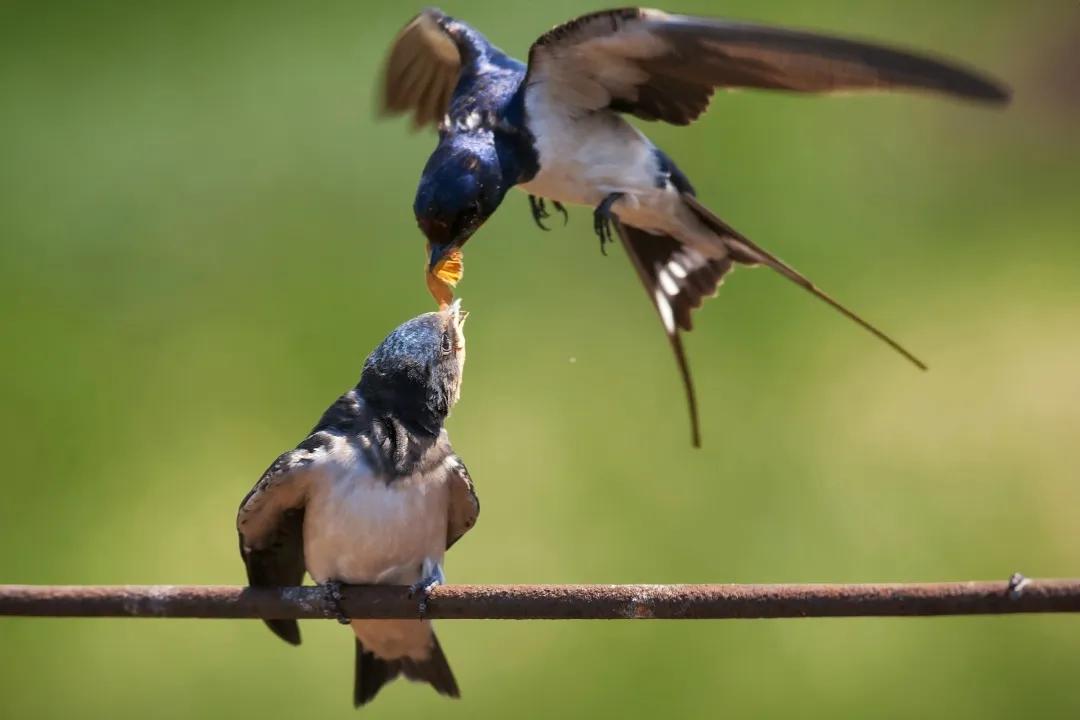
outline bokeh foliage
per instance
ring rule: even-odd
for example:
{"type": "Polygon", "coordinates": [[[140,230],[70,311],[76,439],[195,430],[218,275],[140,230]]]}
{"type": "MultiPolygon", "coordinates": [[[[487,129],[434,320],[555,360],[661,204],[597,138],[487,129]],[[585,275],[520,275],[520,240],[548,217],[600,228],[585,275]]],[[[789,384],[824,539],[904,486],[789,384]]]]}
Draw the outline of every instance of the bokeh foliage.
{"type": "MultiPolygon", "coordinates": [[[[449,554],[449,579],[464,582],[693,582],[910,581],[1080,574],[1080,244],[1079,7],[1063,0],[705,2],[686,0],[676,9],[832,29],[945,51],[996,72],[1016,87],[1016,103],[1005,113],[917,97],[812,99],[753,93],[717,97],[712,113],[692,129],[648,127],[722,216],[921,352],[933,369],[921,375],[849,323],[765,271],[738,271],[701,313],[688,344],[703,406],[705,449],[691,451],[681,389],[656,319],[621,251],[602,259],[584,209],[573,210],[570,226],[542,234],[517,193],[467,247],[463,301],[473,311],[464,397],[450,422],[451,435],[480,487],[484,510],[478,527],[449,554]]],[[[393,2],[55,2],[0,5],[0,411],[4,464],[0,525],[0,583],[240,583],[233,522],[236,503],[276,454],[298,440],[335,396],[355,381],[365,354],[397,323],[430,307],[422,280],[422,242],[410,212],[416,178],[434,139],[373,117],[373,83],[388,39],[416,8],[393,2]]],[[[369,711],[382,717],[599,717],[924,717],[1080,716],[1080,620],[1072,617],[984,619],[641,623],[441,622],[440,634],[465,695],[458,704],[406,683],[392,685],[369,711]]],[[[0,717],[350,717],[352,642],[335,623],[305,623],[305,646],[289,649],[256,622],[0,620],[0,717]]],[[[542,3],[458,2],[445,6],[521,57],[538,31],[596,5],[556,0],[542,3]]]]}

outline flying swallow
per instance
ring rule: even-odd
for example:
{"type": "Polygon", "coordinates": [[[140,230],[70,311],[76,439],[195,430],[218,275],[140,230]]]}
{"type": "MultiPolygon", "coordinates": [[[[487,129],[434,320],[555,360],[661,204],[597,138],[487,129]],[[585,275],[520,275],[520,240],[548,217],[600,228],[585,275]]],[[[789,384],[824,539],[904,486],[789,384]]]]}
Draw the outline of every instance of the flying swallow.
{"type": "Polygon", "coordinates": [[[992,104],[1006,103],[1010,92],[999,82],[956,63],[874,44],[796,30],[673,14],[641,7],[590,13],[549,30],[533,43],[526,64],[507,56],[471,26],[428,8],[405,26],[394,41],[384,69],[382,105],[387,114],[411,114],[415,126],[437,125],[440,141],[422,172],[413,212],[429,246],[427,285],[440,304],[448,302],[462,270],[461,248],[515,185],[528,194],[534,220],[543,228],[548,202],[565,215],[564,203],[594,207],[594,226],[603,251],[613,226],[658,313],[677,360],[689,404],[694,445],[700,445],[696,399],[680,333],[692,329],[691,315],[718,287],[735,265],[766,265],[857,322],[924,370],[923,363],[892,339],[814,286],[807,278],[724,222],[699,201],[689,179],[664,152],[625,119],[625,115],[686,126],[704,113],[716,89],[752,88],[814,93],[867,90],[923,91],[992,104]]]}
{"type": "MultiPolygon", "coordinates": [[[[465,355],[464,322],[467,315],[457,301],[439,312],[422,315],[396,328],[366,360],[359,383],[331,405],[308,436],[294,449],[279,456],[241,503],[237,520],[241,552],[252,586],[291,586],[301,584],[305,571],[326,589],[341,621],[350,624],[355,636],[354,706],[370,702],[383,685],[399,675],[431,684],[440,694],[458,698],[459,689],[430,623],[422,617],[428,591],[443,581],[443,554],[475,524],[480,508],[471,477],[451,446],[443,423],[459,396],[465,355]],[[405,620],[347,620],[340,612],[340,583],[409,585],[420,597],[420,618],[405,620]]],[[[293,645],[301,642],[296,620],[265,620],[272,632],[293,645]]]]}

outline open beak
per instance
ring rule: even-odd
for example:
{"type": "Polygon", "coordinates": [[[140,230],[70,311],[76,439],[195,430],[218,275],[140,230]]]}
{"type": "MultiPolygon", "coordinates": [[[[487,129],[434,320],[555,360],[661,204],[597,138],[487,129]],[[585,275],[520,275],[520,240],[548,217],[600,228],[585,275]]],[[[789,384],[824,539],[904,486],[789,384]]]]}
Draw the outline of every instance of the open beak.
{"type": "Polygon", "coordinates": [[[428,272],[436,277],[452,286],[456,285],[463,275],[463,254],[460,248],[452,246],[431,246],[428,272]]]}
{"type": "Polygon", "coordinates": [[[428,272],[432,274],[436,274],[439,266],[445,256],[450,249],[450,245],[439,245],[428,243],[429,257],[428,272]]]}
{"type": "Polygon", "coordinates": [[[426,276],[426,281],[429,291],[441,308],[449,305],[453,298],[453,289],[463,276],[463,252],[458,248],[447,245],[441,246],[429,245],[429,261],[426,276]]]}

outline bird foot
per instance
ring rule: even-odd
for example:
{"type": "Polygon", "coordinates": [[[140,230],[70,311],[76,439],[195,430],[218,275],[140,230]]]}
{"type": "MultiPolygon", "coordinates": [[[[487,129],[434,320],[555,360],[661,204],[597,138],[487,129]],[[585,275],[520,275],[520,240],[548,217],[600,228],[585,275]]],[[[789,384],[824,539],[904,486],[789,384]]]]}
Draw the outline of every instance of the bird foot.
{"type": "MultiPolygon", "coordinates": [[[[530,208],[534,221],[540,229],[547,231],[550,229],[542,221],[552,217],[547,210],[545,199],[539,196],[529,195],[530,208]]],[[[553,207],[564,216],[564,227],[568,221],[568,212],[562,204],[556,201],[552,201],[553,207]]]]}
{"type": "Polygon", "coordinates": [[[1020,598],[1024,590],[1030,583],[1030,579],[1019,572],[1015,572],[1009,579],[1008,584],[1008,592],[1011,599],[1016,600],[1020,598]]]}
{"type": "Polygon", "coordinates": [[[542,222],[547,219],[551,216],[547,211],[544,199],[533,195],[528,195],[530,208],[534,221],[539,228],[545,231],[551,230],[542,222]]]}
{"type": "Polygon", "coordinates": [[[444,579],[441,572],[437,570],[428,576],[423,578],[410,586],[408,595],[411,599],[415,598],[418,599],[418,611],[420,619],[424,619],[426,615],[428,606],[428,601],[430,594],[435,587],[443,584],[444,579]]]}
{"type": "Polygon", "coordinates": [[[557,201],[552,201],[553,206],[557,212],[559,212],[563,216],[564,226],[568,224],[569,215],[567,210],[563,204],[557,201]]]}
{"type": "Polygon", "coordinates": [[[327,613],[327,617],[333,617],[341,624],[345,625],[350,624],[350,620],[345,614],[342,605],[342,583],[335,580],[330,580],[322,584],[325,599],[330,608],[327,613]]]}
{"type": "Polygon", "coordinates": [[[623,193],[617,192],[607,195],[594,212],[594,231],[598,237],[600,242],[600,247],[602,254],[606,256],[606,244],[612,242],[612,235],[611,228],[612,214],[611,209],[614,203],[623,197],[623,193]]]}

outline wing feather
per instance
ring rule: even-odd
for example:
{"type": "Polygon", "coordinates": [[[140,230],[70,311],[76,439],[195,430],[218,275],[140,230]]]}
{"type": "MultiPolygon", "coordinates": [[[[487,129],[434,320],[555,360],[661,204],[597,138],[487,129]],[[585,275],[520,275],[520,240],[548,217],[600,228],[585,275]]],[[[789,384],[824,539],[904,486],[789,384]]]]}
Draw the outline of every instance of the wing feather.
{"type": "Polygon", "coordinates": [[[440,11],[429,8],[412,19],[399,33],[393,43],[383,70],[382,113],[393,115],[412,114],[414,127],[438,124],[447,112],[452,92],[458,80],[462,65],[461,55],[453,38],[446,29],[445,23],[450,19],[440,11]]]}
{"type": "MultiPolygon", "coordinates": [[[[246,567],[249,584],[253,586],[291,586],[301,584],[305,570],[303,547],[304,502],[313,464],[324,443],[323,433],[315,433],[295,449],[280,455],[243,500],[238,511],[237,522],[240,551],[246,567]]],[[[265,620],[273,632],[291,644],[300,644],[299,628],[296,620],[265,620]]]]}
{"type": "Polygon", "coordinates": [[[953,62],[880,45],[804,31],[680,15],[642,8],[625,8],[587,14],[541,35],[529,52],[529,85],[542,84],[550,100],[581,112],[610,108],[646,119],[686,125],[703,114],[716,88],[760,88],[815,93],[842,91],[903,89],[929,91],[977,101],[1001,103],[1009,99],[1009,90],[994,79],[953,62]]]}
{"type": "Polygon", "coordinates": [[[448,549],[470,529],[474,526],[478,518],[480,507],[474,484],[464,464],[457,455],[450,455],[446,461],[450,473],[449,478],[450,497],[446,547],[448,549]]]}

